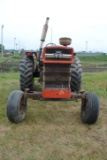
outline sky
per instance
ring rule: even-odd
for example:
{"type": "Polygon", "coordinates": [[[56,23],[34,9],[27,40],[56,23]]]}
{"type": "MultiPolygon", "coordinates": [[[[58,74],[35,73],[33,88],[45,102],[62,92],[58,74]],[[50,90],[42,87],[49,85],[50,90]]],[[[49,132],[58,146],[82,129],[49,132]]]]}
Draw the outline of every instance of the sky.
{"type": "MultiPolygon", "coordinates": [[[[4,25],[3,32],[3,44],[6,49],[13,49],[14,47],[14,41],[16,45],[17,44],[17,48],[19,49],[23,48],[27,50],[34,50],[39,49],[40,44],[40,40],[43,26],[47,17],[50,17],[48,30],[44,46],[48,43],[52,42],[59,45],[59,37],[68,37],[72,39],[72,43],[70,46],[74,48],[75,51],[86,51],[86,43],[87,45],[87,51],[98,52],[96,51],[107,52],[107,0],[50,0],[0,0],[0,26],[4,25]]],[[[1,38],[1,30],[0,32],[0,40],[1,38]]]]}

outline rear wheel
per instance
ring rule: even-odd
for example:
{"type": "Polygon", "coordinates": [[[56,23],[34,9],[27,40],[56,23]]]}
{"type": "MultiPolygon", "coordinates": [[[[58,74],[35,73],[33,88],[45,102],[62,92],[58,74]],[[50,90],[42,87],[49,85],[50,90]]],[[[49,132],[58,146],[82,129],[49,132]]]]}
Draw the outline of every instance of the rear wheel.
{"type": "Polygon", "coordinates": [[[23,91],[25,91],[26,88],[30,88],[28,89],[33,90],[34,82],[34,76],[33,78],[34,70],[34,63],[32,55],[31,57],[29,57],[31,56],[27,57],[21,62],[20,67],[20,89],[23,91]]]}
{"type": "Polygon", "coordinates": [[[84,123],[90,124],[94,124],[97,120],[99,113],[99,101],[97,97],[94,93],[86,93],[83,99],[82,98],[81,113],[81,118],[84,123]]]}
{"type": "Polygon", "coordinates": [[[27,101],[24,96],[23,92],[21,91],[15,90],[17,91],[13,91],[9,96],[7,104],[7,116],[10,121],[14,123],[17,123],[23,121],[25,119],[27,107],[27,101]]]}
{"type": "Polygon", "coordinates": [[[70,87],[72,92],[77,92],[78,93],[79,92],[81,88],[82,78],[82,66],[80,60],[76,57],[74,58],[74,62],[75,63],[71,64],[71,80],[70,87]]]}
{"type": "Polygon", "coordinates": [[[25,84],[24,86],[25,79],[25,75],[24,74],[26,69],[25,68],[25,59],[23,59],[20,63],[20,88],[23,92],[25,89],[25,84]]]}

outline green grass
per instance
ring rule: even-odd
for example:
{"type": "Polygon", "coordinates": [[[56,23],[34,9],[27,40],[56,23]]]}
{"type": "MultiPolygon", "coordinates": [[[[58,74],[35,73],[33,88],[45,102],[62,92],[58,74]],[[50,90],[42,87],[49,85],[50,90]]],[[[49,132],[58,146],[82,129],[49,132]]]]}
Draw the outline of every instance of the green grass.
{"type": "Polygon", "coordinates": [[[14,54],[16,55],[11,54],[9,55],[7,56],[9,57],[2,57],[0,54],[0,62],[21,62],[19,61],[23,58],[19,55],[21,54],[14,54]]]}
{"type": "Polygon", "coordinates": [[[83,64],[84,65],[88,65],[93,64],[94,65],[107,64],[107,55],[97,55],[93,56],[80,56],[78,57],[83,64]]]}
{"type": "MultiPolygon", "coordinates": [[[[27,112],[26,119],[22,123],[16,124],[12,124],[8,119],[6,115],[6,106],[8,97],[11,92],[15,90],[19,89],[19,73],[0,73],[0,159],[3,160],[64,160],[107,160],[107,105],[106,100],[107,95],[106,88],[107,76],[107,72],[102,72],[98,73],[83,73],[83,80],[82,89],[92,92],[96,93],[99,98],[100,104],[100,114],[97,123],[93,125],[86,125],[81,122],[80,115],[80,111],[81,101],[75,102],[66,101],[66,102],[41,101],[36,101],[28,98],[27,112]]],[[[41,86],[36,83],[35,87],[40,90],[41,86]]]]}
{"type": "Polygon", "coordinates": [[[93,55],[91,56],[79,56],[79,59],[84,62],[86,61],[91,62],[103,62],[101,61],[106,62],[107,62],[107,55],[93,55]]]}
{"type": "Polygon", "coordinates": [[[106,71],[104,72],[89,73],[83,73],[83,77],[82,88],[86,90],[86,91],[93,92],[99,96],[99,97],[103,97],[106,98],[107,96],[107,73],[106,71]]]}

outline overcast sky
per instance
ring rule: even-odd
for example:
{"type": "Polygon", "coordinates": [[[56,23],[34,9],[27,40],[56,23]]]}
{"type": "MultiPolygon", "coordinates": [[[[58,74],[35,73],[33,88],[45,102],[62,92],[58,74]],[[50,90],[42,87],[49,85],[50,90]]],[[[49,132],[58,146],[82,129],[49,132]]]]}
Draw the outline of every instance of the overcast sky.
{"type": "MultiPolygon", "coordinates": [[[[16,42],[19,46],[20,43],[20,48],[24,47],[24,49],[33,49],[35,50],[39,48],[42,29],[45,22],[46,17],[50,17],[48,31],[46,39],[44,45],[52,41],[54,43],[59,44],[59,37],[68,37],[72,38],[72,42],[71,46],[74,47],[74,51],[82,51],[86,50],[86,40],[88,43],[88,51],[100,51],[107,52],[107,0],[0,0],[0,26],[4,24],[3,33],[3,43],[6,49],[14,48],[14,38],[16,38],[16,42]],[[50,37],[52,32],[52,38],[50,37]]],[[[1,31],[0,36],[1,38],[1,31]]]]}

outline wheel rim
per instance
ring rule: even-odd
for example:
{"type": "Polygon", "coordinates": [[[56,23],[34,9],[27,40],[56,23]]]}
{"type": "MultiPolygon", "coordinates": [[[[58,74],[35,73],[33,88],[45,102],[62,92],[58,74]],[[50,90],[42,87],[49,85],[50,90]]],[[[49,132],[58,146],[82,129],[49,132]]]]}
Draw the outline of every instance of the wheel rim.
{"type": "Polygon", "coordinates": [[[20,102],[19,113],[22,114],[26,112],[26,99],[23,97],[25,96],[23,96],[20,102]]]}

